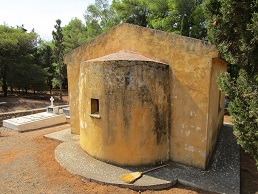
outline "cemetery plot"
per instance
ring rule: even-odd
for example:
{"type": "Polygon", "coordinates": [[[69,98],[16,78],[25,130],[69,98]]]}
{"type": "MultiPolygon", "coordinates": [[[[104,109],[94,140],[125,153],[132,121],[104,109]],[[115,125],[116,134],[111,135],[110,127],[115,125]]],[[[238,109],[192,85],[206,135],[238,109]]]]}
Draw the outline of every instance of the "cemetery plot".
{"type": "Polygon", "coordinates": [[[65,123],[66,121],[66,117],[64,114],[56,115],[58,114],[53,114],[46,112],[41,112],[43,113],[39,113],[25,116],[11,119],[5,120],[3,122],[3,126],[4,126],[11,129],[19,131],[19,132],[28,131],[45,127],[48,127],[53,125],[65,123]]]}

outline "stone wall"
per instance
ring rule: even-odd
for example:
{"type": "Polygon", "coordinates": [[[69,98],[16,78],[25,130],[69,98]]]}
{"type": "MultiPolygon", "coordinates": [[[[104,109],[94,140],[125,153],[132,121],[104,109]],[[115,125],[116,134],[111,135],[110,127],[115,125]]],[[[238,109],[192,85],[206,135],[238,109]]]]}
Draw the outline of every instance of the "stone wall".
{"type": "MultiPolygon", "coordinates": [[[[216,144],[219,131],[220,128],[223,123],[224,116],[225,102],[225,97],[223,93],[219,90],[219,87],[217,83],[217,79],[219,75],[223,72],[227,71],[227,63],[217,58],[215,58],[211,61],[213,61],[213,65],[211,71],[210,91],[209,112],[208,124],[207,137],[208,142],[207,143],[207,153],[211,153],[214,148],[216,144]]],[[[210,155],[207,157],[209,158],[212,156],[210,155]]]]}
{"type": "Polygon", "coordinates": [[[168,137],[170,129],[170,124],[169,120],[170,112],[169,68],[167,65],[151,61],[137,61],[131,58],[131,61],[124,60],[110,61],[92,61],[81,63],[80,80],[79,107],[80,125],[80,142],[83,149],[93,157],[112,163],[125,166],[152,164],[165,161],[169,158],[168,154],[169,144],[168,137]],[[92,108],[99,104],[99,108],[92,108]],[[99,101],[96,105],[95,100],[99,101]]]}

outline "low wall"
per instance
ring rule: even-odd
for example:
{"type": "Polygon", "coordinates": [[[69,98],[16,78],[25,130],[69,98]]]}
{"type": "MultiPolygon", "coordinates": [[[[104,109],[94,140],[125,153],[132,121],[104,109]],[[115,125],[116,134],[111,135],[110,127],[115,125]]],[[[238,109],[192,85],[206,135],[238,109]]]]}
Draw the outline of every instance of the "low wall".
{"type": "MultiPolygon", "coordinates": [[[[0,126],[4,125],[3,124],[3,120],[19,117],[37,113],[44,112],[47,110],[47,107],[43,108],[35,109],[28,110],[25,110],[12,112],[0,113],[0,126]]],[[[69,105],[60,105],[62,106],[58,106],[56,107],[62,108],[69,107],[69,105]]]]}

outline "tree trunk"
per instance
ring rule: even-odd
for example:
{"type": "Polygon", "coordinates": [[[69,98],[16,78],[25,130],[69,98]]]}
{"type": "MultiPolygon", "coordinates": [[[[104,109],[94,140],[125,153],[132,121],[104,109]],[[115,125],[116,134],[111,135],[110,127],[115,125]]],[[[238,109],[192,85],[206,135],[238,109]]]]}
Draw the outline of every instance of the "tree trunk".
{"type": "Polygon", "coordinates": [[[52,83],[50,81],[51,85],[50,83],[49,88],[50,94],[52,94],[52,83]]]}
{"type": "Polygon", "coordinates": [[[62,79],[60,77],[59,81],[60,93],[60,101],[62,102],[63,101],[62,98],[62,79]]]}
{"type": "Polygon", "coordinates": [[[60,95],[60,100],[62,103],[62,64],[60,62],[60,53],[59,51],[58,57],[59,63],[58,61],[59,73],[59,81],[60,95]]]}
{"type": "Polygon", "coordinates": [[[6,81],[6,77],[4,75],[3,79],[3,83],[2,87],[4,95],[4,97],[7,97],[7,89],[8,89],[6,81]]]}
{"type": "Polygon", "coordinates": [[[4,97],[7,97],[7,92],[8,88],[7,83],[7,65],[4,63],[2,71],[1,70],[3,80],[2,83],[2,88],[4,95],[4,97]]]}

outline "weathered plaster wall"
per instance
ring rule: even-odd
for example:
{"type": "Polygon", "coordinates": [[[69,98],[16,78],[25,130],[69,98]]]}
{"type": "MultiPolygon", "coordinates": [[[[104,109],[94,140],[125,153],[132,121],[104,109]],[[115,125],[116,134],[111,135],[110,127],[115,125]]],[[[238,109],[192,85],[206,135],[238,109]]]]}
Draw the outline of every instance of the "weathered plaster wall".
{"type": "Polygon", "coordinates": [[[225,97],[223,93],[219,90],[219,87],[217,83],[218,76],[223,72],[227,71],[227,63],[217,58],[211,59],[213,64],[211,70],[210,92],[209,113],[208,123],[207,144],[207,155],[209,159],[215,146],[215,144],[217,140],[217,136],[220,128],[223,123],[224,114],[225,102],[225,97]]]}
{"type": "Polygon", "coordinates": [[[65,57],[65,62],[68,67],[69,93],[70,97],[71,121],[72,133],[79,133],[80,124],[78,100],[79,92],[78,79],[80,70],[79,67],[81,62],[91,59],[103,56],[123,50],[131,50],[142,54],[147,57],[152,58],[170,65],[171,111],[172,109],[171,120],[170,149],[170,158],[175,161],[199,167],[204,169],[206,164],[207,152],[206,147],[209,143],[207,138],[208,132],[208,123],[210,84],[212,62],[212,58],[218,57],[218,52],[215,47],[203,43],[202,41],[168,33],[127,24],[121,24],[110,31],[98,37],[92,41],[74,50],[65,57]]]}
{"type": "Polygon", "coordinates": [[[151,61],[88,61],[81,64],[80,81],[79,106],[80,126],[80,141],[81,147],[93,157],[112,163],[120,165],[136,165],[151,164],[167,160],[169,144],[168,137],[170,125],[169,118],[170,113],[169,66],[151,61]],[[91,115],[91,99],[99,99],[99,113],[91,115]]]}

